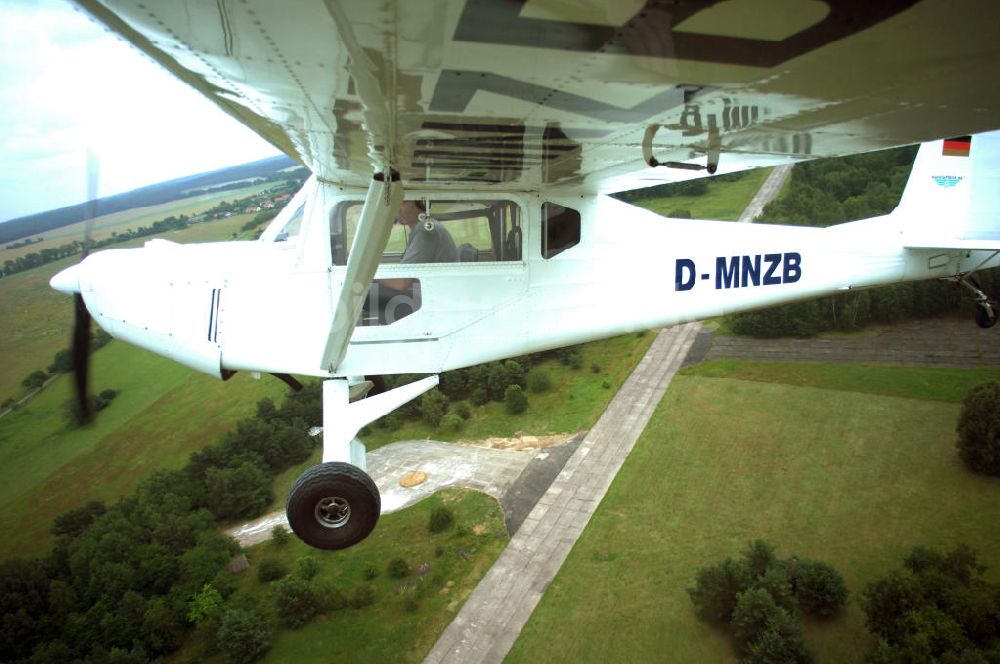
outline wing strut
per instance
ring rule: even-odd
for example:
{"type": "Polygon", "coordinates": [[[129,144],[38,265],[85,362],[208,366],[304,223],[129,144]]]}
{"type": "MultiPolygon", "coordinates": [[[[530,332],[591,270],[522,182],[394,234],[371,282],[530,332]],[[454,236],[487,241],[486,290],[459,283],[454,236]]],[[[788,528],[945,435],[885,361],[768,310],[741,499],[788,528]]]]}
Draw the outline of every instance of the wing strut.
{"type": "Polygon", "coordinates": [[[403,190],[398,172],[387,168],[387,173],[377,173],[371,181],[348,258],[344,283],[334,309],[333,321],[321,364],[324,369],[334,373],[342,360],[360,314],[372,280],[389,237],[403,194],[403,190]]]}

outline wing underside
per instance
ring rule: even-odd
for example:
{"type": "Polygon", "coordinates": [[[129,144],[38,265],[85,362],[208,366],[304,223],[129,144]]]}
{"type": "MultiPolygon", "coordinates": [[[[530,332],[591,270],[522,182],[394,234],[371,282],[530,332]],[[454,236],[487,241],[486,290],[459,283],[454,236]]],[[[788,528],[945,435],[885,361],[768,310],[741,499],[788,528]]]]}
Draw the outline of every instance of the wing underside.
{"type": "Polygon", "coordinates": [[[716,145],[720,172],[858,152],[1000,128],[1000,90],[992,83],[1000,52],[1000,34],[990,3],[919,0],[819,2],[815,0],[627,1],[606,4],[569,0],[408,0],[358,1],[182,0],[168,3],[128,0],[81,0],[86,11],[324,180],[350,185],[365,185],[375,170],[398,169],[405,183],[515,190],[566,187],[613,191],[694,177],[702,171],[668,167],[650,168],[643,159],[643,139],[658,125],[649,148],[658,162],[704,166],[716,145]]]}

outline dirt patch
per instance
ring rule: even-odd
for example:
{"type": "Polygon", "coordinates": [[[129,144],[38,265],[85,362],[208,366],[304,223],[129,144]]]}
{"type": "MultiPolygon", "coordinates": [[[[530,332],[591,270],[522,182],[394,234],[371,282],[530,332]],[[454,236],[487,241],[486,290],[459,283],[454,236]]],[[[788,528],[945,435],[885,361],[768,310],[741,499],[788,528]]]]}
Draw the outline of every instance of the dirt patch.
{"type": "Polygon", "coordinates": [[[419,485],[426,481],[427,477],[426,473],[422,471],[411,471],[406,473],[405,473],[399,481],[399,485],[404,488],[411,488],[419,485]]]}
{"type": "Polygon", "coordinates": [[[527,435],[521,435],[509,438],[491,437],[484,440],[471,441],[467,440],[458,440],[458,444],[482,447],[493,449],[498,449],[520,451],[530,451],[560,445],[575,437],[579,432],[574,433],[546,435],[541,436],[527,435]]]}

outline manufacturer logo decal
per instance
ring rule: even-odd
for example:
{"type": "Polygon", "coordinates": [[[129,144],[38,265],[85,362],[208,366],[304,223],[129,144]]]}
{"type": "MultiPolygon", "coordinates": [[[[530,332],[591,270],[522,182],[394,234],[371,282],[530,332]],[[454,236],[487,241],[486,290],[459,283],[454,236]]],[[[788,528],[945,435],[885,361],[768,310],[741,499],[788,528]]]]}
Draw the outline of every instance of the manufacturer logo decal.
{"type": "Polygon", "coordinates": [[[952,187],[958,184],[962,180],[964,179],[964,176],[952,176],[932,176],[932,178],[939,186],[946,187],[952,187]]]}

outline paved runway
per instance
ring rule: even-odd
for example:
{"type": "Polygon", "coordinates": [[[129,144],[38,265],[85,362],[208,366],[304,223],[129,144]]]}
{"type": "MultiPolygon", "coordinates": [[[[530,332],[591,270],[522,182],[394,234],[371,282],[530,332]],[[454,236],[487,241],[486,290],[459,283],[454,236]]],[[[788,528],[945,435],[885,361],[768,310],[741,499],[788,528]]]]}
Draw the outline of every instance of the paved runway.
{"type": "Polygon", "coordinates": [[[532,612],[599,504],[622,464],[648,421],[698,333],[701,325],[693,323],[661,331],[642,360],[618,393],[594,428],[590,431],[530,513],[496,562],[473,592],[451,624],[447,627],[425,660],[425,664],[501,662],[509,651],[532,612]]]}

